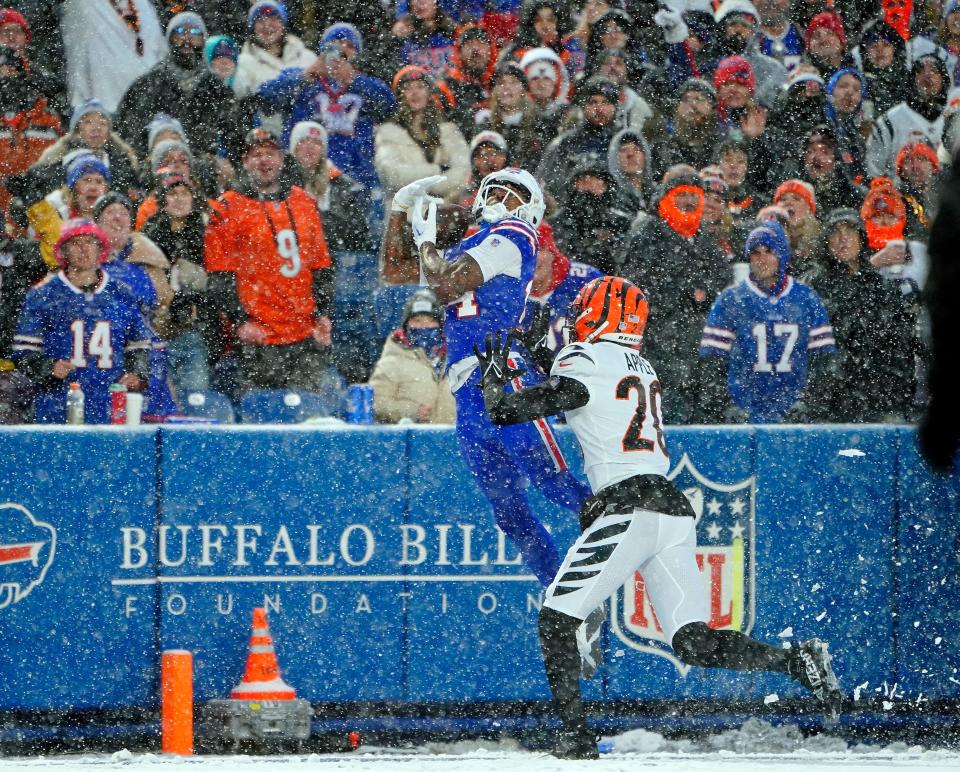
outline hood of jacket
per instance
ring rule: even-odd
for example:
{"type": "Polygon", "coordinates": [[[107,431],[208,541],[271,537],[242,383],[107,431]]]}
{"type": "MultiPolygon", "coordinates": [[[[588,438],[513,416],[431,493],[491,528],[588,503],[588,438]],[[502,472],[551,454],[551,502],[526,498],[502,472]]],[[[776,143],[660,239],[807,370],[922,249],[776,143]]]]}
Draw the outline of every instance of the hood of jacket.
{"type": "Polygon", "coordinates": [[[750,232],[746,240],[744,251],[745,260],[749,263],[751,253],[757,246],[765,246],[777,255],[778,261],[778,273],[777,280],[772,287],[765,287],[756,281],[751,270],[750,276],[751,280],[756,287],[771,297],[775,297],[783,291],[787,283],[791,256],[791,250],[788,238],[782,227],[775,221],[770,220],[765,222],[750,232]]]}
{"type": "Polygon", "coordinates": [[[847,265],[833,256],[829,248],[829,240],[834,231],[842,224],[853,226],[857,231],[860,237],[861,248],[858,257],[858,267],[860,271],[873,270],[869,262],[870,252],[867,245],[867,234],[862,220],[856,210],[845,208],[833,210],[827,215],[813,251],[814,263],[831,272],[838,272],[846,276],[848,272],[847,265]]]}
{"type": "Polygon", "coordinates": [[[643,175],[643,189],[642,204],[645,209],[655,188],[652,170],[652,156],[649,146],[641,131],[628,127],[616,133],[610,143],[607,160],[609,170],[617,187],[627,190],[633,190],[620,166],[618,155],[621,144],[628,139],[639,143],[644,152],[646,160],[643,175]]]}
{"type": "Polygon", "coordinates": [[[906,93],[906,101],[909,107],[929,121],[933,121],[943,110],[947,103],[947,95],[952,82],[945,62],[934,54],[925,54],[914,61],[911,67],[906,93]],[[940,92],[936,95],[929,97],[922,95],[916,87],[916,75],[922,63],[928,61],[934,61],[940,73],[942,81],[940,92]]]}
{"type": "Polygon", "coordinates": [[[527,50],[520,61],[520,66],[526,75],[528,67],[535,63],[543,61],[549,64],[556,73],[557,77],[551,107],[568,104],[569,100],[570,85],[569,72],[557,53],[550,48],[538,47],[527,50]]]}
{"type": "Polygon", "coordinates": [[[867,95],[867,86],[865,78],[859,71],[853,68],[844,68],[835,72],[826,84],[825,89],[824,114],[832,126],[842,133],[846,133],[851,123],[858,124],[867,95]],[[860,84],[860,101],[855,111],[850,116],[841,119],[836,112],[833,97],[839,79],[848,73],[857,78],[860,84]]]}

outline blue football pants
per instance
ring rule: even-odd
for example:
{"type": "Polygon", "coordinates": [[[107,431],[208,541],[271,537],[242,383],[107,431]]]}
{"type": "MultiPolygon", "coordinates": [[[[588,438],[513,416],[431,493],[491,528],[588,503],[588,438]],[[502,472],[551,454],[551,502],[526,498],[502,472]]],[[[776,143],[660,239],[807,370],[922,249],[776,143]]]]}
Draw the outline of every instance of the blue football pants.
{"type": "MultiPolygon", "coordinates": [[[[533,512],[527,494],[531,482],[549,501],[577,513],[591,490],[569,471],[552,430],[546,419],[499,427],[491,422],[485,409],[478,370],[454,393],[457,411],[456,430],[462,455],[492,507],[496,523],[518,548],[525,562],[545,588],[549,586],[560,566],[560,555],[553,539],[533,512]]],[[[537,380],[526,374],[522,385],[528,386],[537,380]]]]}

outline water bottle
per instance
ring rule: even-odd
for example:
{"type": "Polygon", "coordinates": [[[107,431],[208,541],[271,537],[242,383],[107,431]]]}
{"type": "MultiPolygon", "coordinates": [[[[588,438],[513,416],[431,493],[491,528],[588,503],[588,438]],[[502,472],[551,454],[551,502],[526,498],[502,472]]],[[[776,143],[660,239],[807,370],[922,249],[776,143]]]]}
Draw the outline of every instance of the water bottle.
{"type": "Polygon", "coordinates": [[[85,395],[78,382],[71,382],[69,385],[66,400],[66,424],[84,424],[85,395]]]}

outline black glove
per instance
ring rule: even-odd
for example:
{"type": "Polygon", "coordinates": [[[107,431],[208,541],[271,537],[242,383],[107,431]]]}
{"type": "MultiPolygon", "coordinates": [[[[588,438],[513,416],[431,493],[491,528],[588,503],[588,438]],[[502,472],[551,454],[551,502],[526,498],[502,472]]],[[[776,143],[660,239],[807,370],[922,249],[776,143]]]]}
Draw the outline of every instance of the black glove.
{"type": "Polygon", "coordinates": [[[809,408],[803,399],[799,399],[789,408],[784,417],[783,423],[790,424],[808,424],[813,422],[811,417],[809,408]]]}
{"type": "Polygon", "coordinates": [[[534,360],[545,372],[549,372],[554,358],[554,352],[549,349],[547,342],[552,314],[549,306],[544,304],[538,306],[527,330],[516,329],[511,332],[511,336],[521,343],[534,360]]]}
{"type": "Polygon", "coordinates": [[[485,339],[485,352],[481,353],[478,347],[474,345],[474,352],[478,359],[481,371],[481,387],[491,384],[503,385],[513,378],[521,376],[525,371],[508,365],[508,360],[514,338],[508,334],[501,345],[501,332],[488,332],[485,339]]]}

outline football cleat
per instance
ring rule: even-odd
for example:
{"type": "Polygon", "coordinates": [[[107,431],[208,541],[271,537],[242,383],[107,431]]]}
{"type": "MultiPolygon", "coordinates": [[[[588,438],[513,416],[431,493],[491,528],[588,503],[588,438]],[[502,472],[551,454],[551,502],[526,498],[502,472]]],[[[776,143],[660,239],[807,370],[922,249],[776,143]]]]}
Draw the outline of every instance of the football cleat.
{"type": "Polygon", "coordinates": [[[606,605],[605,603],[589,614],[582,624],[576,629],[576,640],[581,662],[581,677],[588,680],[594,676],[603,660],[603,650],[601,644],[602,623],[606,617],[606,605]]]}
{"type": "Polygon", "coordinates": [[[794,645],[791,651],[788,666],[788,674],[812,692],[823,705],[827,716],[834,721],[839,717],[842,699],[838,680],[831,667],[832,656],[829,652],[827,643],[815,638],[794,645]]]}
{"type": "Polygon", "coordinates": [[[599,754],[596,735],[584,726],[577,729],[564,729],[558,733],[556,742],[550,752],[553,756],[563,759],[599,759],[599,754]]]}

